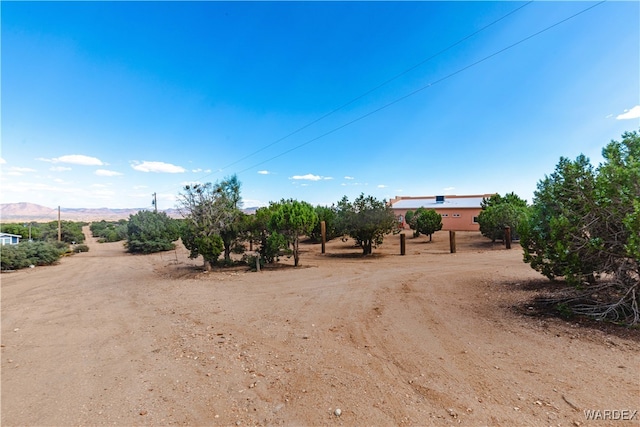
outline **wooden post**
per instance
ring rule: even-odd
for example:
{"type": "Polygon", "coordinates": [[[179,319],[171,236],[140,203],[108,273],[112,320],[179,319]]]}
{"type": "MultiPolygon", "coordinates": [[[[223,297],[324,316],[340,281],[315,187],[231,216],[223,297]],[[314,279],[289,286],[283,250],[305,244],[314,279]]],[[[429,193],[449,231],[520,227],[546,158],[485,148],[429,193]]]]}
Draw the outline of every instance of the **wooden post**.
{"type": "Polygon", "coordinates": [[[401,255],[403,255],[403,257],[406,253],[406,235],[403,233],[401,233],[400,236],[400,247],[401,255]]]}
{"type": "Polygon", "coordinates": [[[321,253],[324,254],[325,254],[326,237],[326,223],[325,221],[321,221],[321,238],[322,242],[321,247],[321,253]]]}
{"type": "Polygon", "coordinates": [[[60,210],[60,206],[58,206],[58,242],[62,241],[61,240],[61,219],[60,210]]]}
{"type": "Polygon", "coordinates": [[[456,253],[456,248],[455,231],[451,230],[449,231],[450,247],[450,252],[452,253],[456,253]]]}
{"type": "Polygon", "coordinates": [[[505,235],[504,239],[505,241],[505,245],[506,249],[511,249],[511,230],[509,226],[505,226],[505,235]]]}
{"type": "Polygon", "coordinates": [[[258,272],[262,271],[260,269],[260,255],[258,252],[256,255],[256,271],[258,272]]]}

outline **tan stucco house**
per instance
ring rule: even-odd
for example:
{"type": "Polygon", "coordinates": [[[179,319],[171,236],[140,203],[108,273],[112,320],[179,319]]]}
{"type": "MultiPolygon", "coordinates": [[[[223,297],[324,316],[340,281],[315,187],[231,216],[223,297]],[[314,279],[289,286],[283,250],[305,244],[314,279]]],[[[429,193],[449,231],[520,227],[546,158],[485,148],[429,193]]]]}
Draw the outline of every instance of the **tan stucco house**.
{"type": "Polygon", "coordinates": [[[465,195],[427,196],[421,197],[403,196],[399,196],[389,201],[392,208],[403,228],[409,228],[404,219],[407,211],[411,210],[414,211],[420,207],[427,209],[433,209],[442,216],[443,230],[464,231],[479,231],[479,225],[477,221],[477,217],[481,211],[481,203],[484,198],[488,198],[495,194],[484,194],[482,195],[465,195]]]}

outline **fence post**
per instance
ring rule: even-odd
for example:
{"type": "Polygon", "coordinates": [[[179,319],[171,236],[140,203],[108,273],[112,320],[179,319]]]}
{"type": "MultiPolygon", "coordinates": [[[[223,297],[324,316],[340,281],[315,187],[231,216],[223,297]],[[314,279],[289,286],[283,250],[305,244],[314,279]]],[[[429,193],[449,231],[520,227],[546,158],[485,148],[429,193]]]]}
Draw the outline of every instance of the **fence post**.
{"type": "Polygon", "coordinates": [[[322,239],[321,252],[323,254],[325,254],[326,234],[326,223],[325,221],[321,221],[321,241],[322,239]]]}
{"type": "Polygon", "coordinates": [[[401,233],[400,236],[400,245],[401,255],[403,255],[403,257],[406,253],[406,235],[403,233],[401,233]]]}
{"type": "Polygon", "coordinates": [[[451,230],[449,231],[450,247],[450,252],[452,253],[456,253],[456,248],[455,231],[451,230]]]}
{"type": "Polygon", "coordinates": [[[505,226],[505,245],[506,249],[511,249],[511,230],[509,226],[505,226]]]}

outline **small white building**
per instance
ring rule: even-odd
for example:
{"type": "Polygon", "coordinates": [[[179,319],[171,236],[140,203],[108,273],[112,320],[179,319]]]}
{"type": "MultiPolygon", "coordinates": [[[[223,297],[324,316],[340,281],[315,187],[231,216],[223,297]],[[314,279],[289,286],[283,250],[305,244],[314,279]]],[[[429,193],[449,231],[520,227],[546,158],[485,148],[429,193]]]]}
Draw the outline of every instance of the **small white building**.
{"type": "Polygon", "coordinates": [[[8,233],[0,233],[0,245],[4,246],[5,245],[17,245],[22,237],[21,235],[17,235],[8,233]]]}

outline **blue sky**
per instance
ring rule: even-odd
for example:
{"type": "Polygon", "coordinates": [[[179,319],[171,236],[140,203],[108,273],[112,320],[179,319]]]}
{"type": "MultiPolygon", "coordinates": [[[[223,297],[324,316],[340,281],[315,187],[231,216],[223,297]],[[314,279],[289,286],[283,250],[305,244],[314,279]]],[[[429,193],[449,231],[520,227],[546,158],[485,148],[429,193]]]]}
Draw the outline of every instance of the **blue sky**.
{"type": "Polygon", "coordinates": [[[561,156],[572,158],[583,153],[599,164],[601,147],[624,132],[640,128],[640,2],[625,2],[247,2],[1,2],[1,98],[2,104],[1,203],[28,202],[54,207],[151,208],[152,193],[157,193],[159,209],[174,207],[178,193],[186,183],[218,181],[236,172],[241,183],[245,207],[262,206],[285,197],[329,205],[345,195],[352,199],[361,193],[381,197],[515,192],[530,202],[539,180],[551,173],[561,156]]]}

